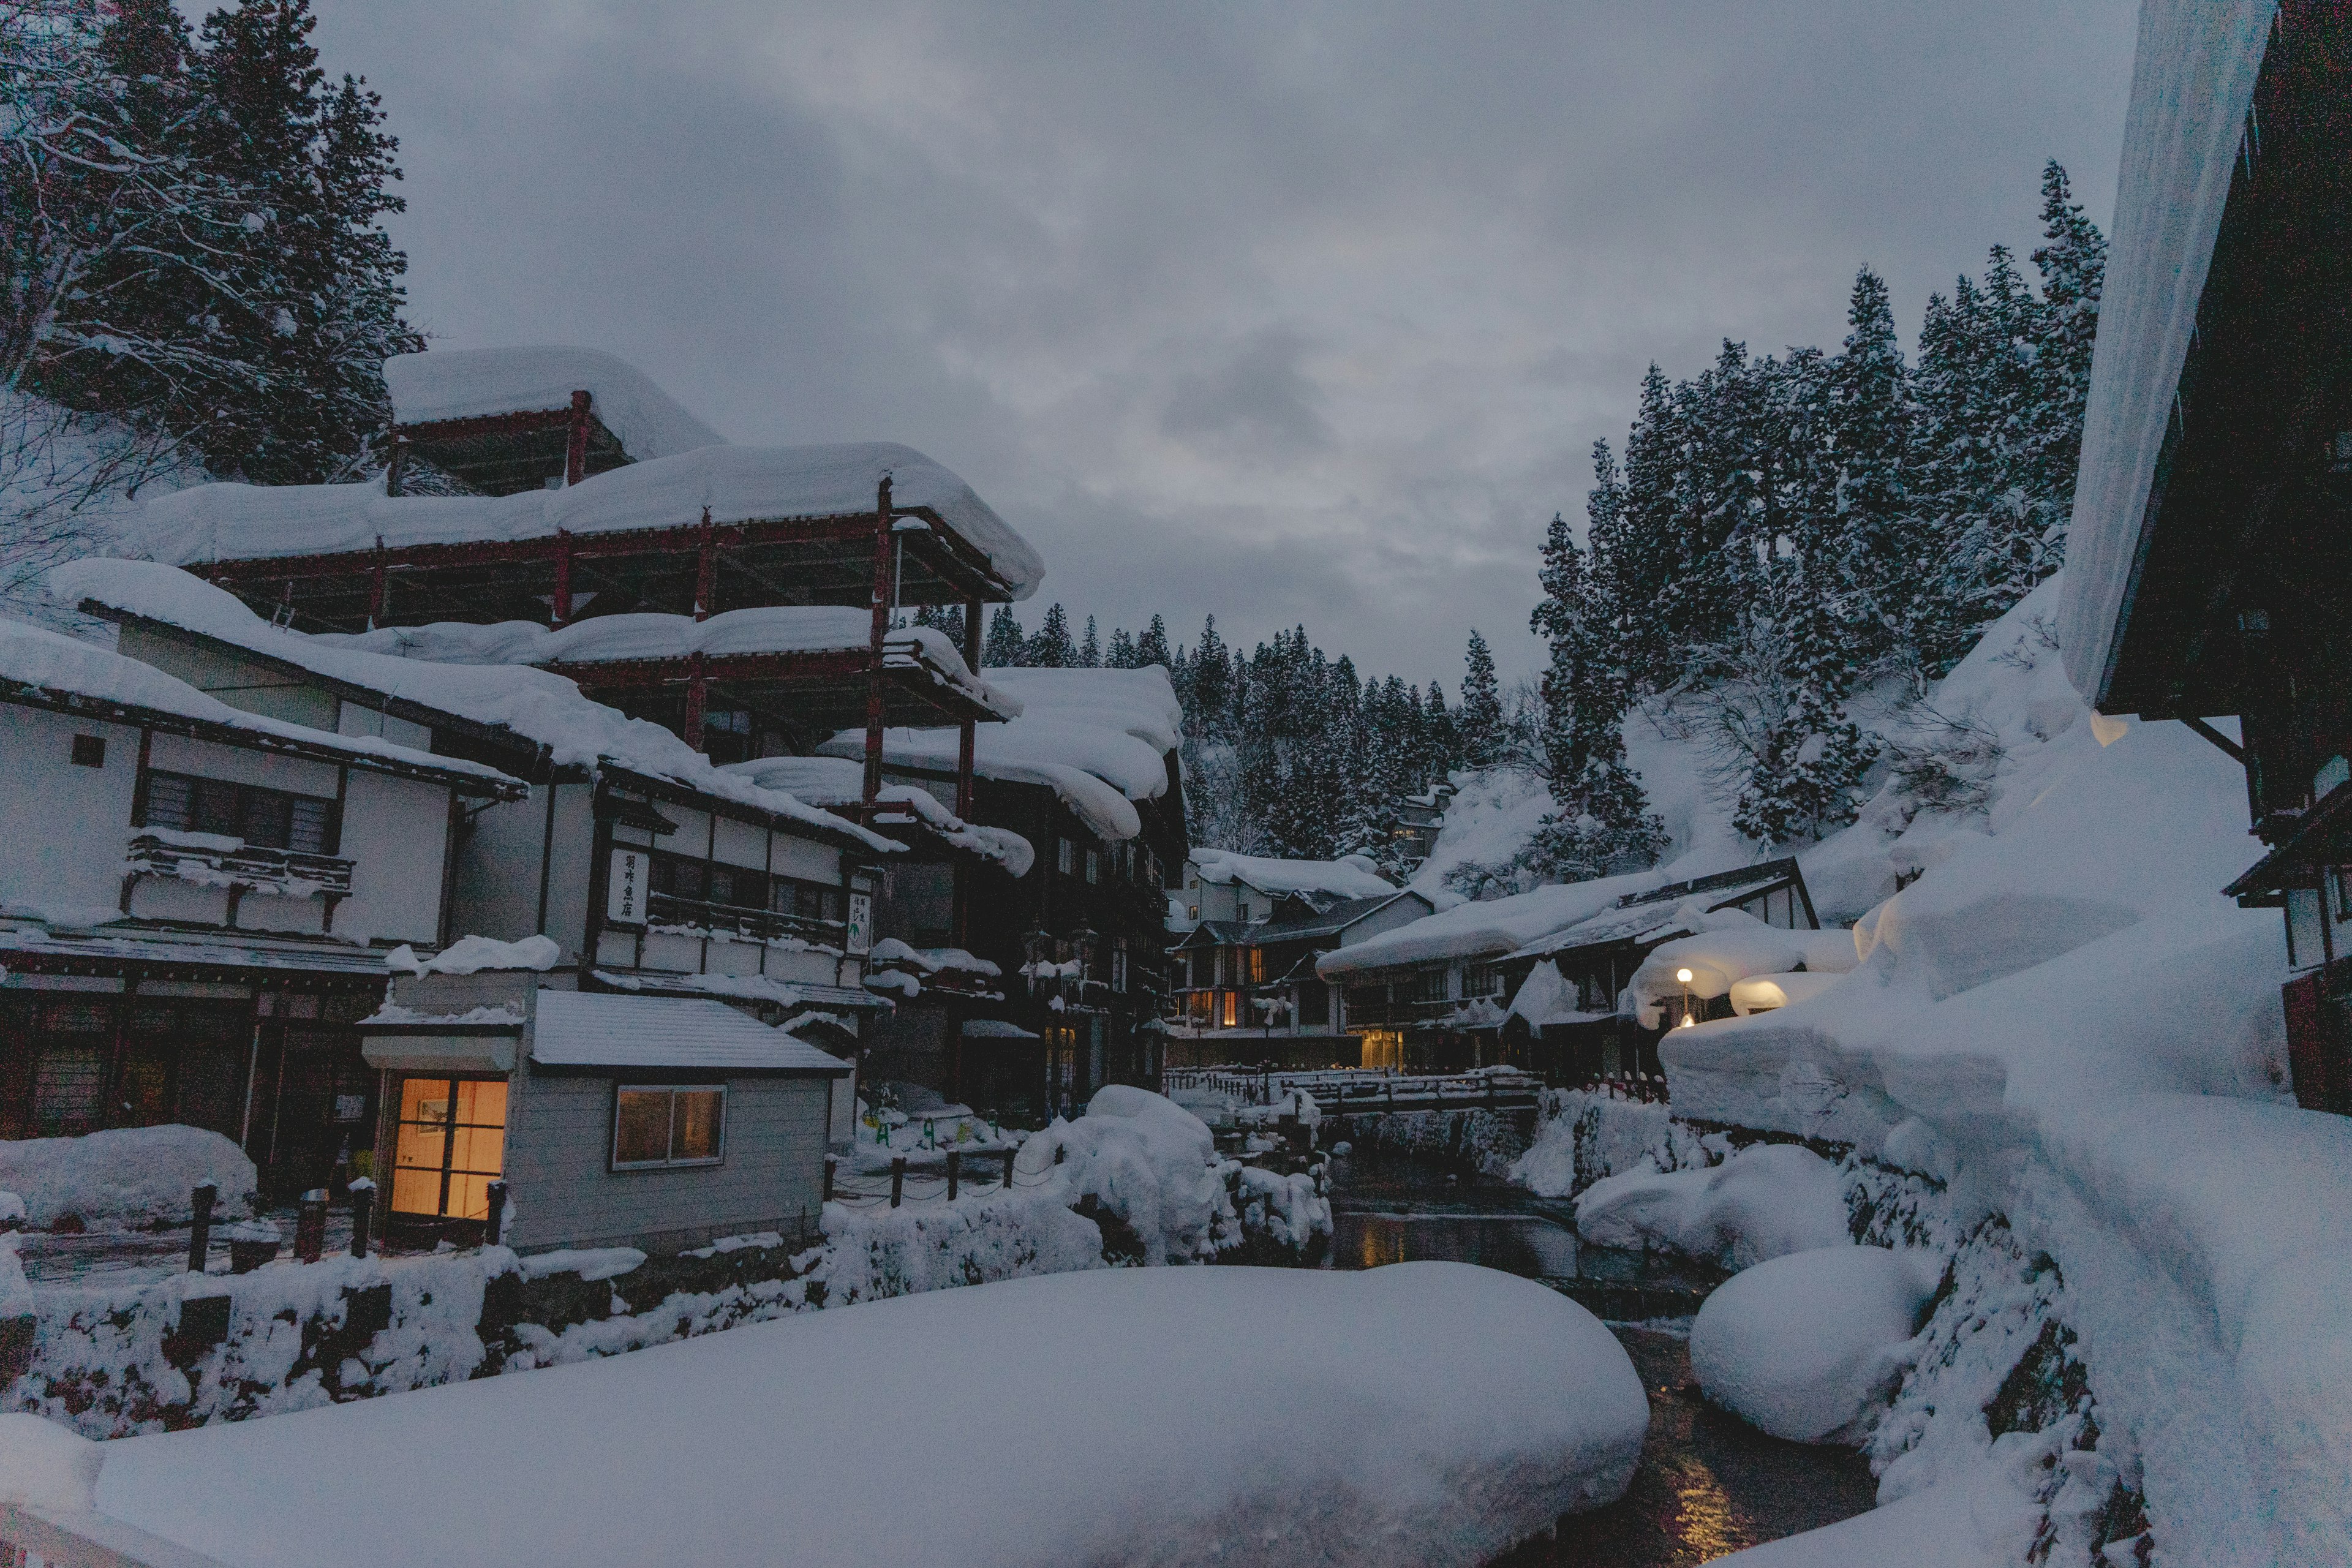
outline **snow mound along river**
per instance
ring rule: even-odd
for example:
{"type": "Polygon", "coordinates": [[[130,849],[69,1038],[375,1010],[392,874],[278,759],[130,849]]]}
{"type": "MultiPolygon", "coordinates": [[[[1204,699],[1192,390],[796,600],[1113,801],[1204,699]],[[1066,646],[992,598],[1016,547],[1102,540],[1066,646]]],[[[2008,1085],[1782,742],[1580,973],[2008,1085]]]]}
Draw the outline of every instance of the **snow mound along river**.
{"type": "Polygon", "coordinates": [[[976,1286],[795,1318],[602,1361],[259,1420],[107,1443],[94,1493],[97,1512],[242,1568],[455,1561],[591,1568],[656,1563],[839,1564],[1266,1563],[1471,1564],[1623,1492],[1637,1460],[1649,1414],[1638,1374],[1612,1334],[1583,1309],[1535,1283],[1464,1265],[1416,1262],[1360,1273],[1233,1268],[1101,1270],[976,1286]]]}
{"type": "Polygon", "coordinates": [[[1693,1370],[1704,1394],[1771,1436],[1800,1442],[1841,1442],[1857,1438],[1902,1371],[1920,1312],[1938,1283],[1942,1261],[1935,1254],[1844,1245],[1785,1255],[1744,1270],[1710,1295],[1694,1323],[1689,1347],[1693,1370]]]}

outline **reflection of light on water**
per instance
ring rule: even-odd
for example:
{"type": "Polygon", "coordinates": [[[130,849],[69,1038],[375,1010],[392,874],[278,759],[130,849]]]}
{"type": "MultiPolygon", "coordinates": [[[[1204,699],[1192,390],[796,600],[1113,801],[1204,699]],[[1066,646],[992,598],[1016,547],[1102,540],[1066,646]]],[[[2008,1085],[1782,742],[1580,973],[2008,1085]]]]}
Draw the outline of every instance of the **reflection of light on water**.
{"type": "Polygon", "coordinates": [[[1757,1535],[1746,1527],[1726,1490],[1711,1470],[1699,1462],[1690,1461],[1674,1466],[1670,1482],[1675,1505],[1675,1535],[1679,1543],[1700,1553],[1694,1561],[1704,1562],[1755,1543],[1757,1535]]]}
{"type": "Polygon", "coordinates": [[[1363,1226],[1361,1243],[1361,1267],[1368,1268],[1405,1261],[1407,1257],[1404,1246],[1404,1226],[1393,1222],[1373,1222],[1363,1226]]]}

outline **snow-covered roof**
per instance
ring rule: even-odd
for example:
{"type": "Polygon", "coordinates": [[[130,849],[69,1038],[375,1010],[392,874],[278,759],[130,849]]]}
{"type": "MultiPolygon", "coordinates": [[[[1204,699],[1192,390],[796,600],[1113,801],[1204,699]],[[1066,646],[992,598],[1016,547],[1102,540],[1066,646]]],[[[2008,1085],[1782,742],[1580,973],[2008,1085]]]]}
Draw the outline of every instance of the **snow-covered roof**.
{"type": "Polygon", "coordinates": [[[1538,963],[1521,984],[1507,1011],[1507,1016],[1517,1016],[1535,1027],[1601,1021],[1612,1015],[1589,1013],[1580,1009],[1578,990],[1565,980],[1556,964],[1538,963]]]}
{"type": "MultiPolygon", "coordinates": [[[[630,717],[587,698],[568,679],[525,667],[449,664],[397,657],[269,625],[230,594],[182,571],[154,563],[94,559],[58,566],[46,579],[52,597],[70,605],[92,601],[111,610],[182,628],[347,684],[476,722],[504,728],[529,742],[547,746],[557,766],[609,764],[825,829],[884,851],[904,847],[844,818],[717,767],[663,726],[630,717]]],[[[242,713],[157,672],[148,672],[246,724],[276,723],[242,713]]],[[[383,742],[330,736],[338,745],[395,750],[383,742]]],[[[428,762],[453,768],[475,765],[430,756],[428,762]]]]}
{"type": "Polygon", "coordinates": [[[345,736],[236,710],[166,673],[100,647],[9,617],[0,616],[0,693],[80,699],[166,714],[252,735],[257,741],[292,743],[314,752],[339,754],[357,765],[424,773],[467,784],[520,789],[520,782],[491,767],[461,759],[443,757],[374,738],[345,736]]]}
{"type": "Polygon", "coordinates": [[[2060,613],[2059,637],[2071,679],[2095,706],[2103,697],[2140,561],[2150,486],[2166,436],[2275,7],[2274,0],[2144,0],[2112,233],[2105,268],[2066,563],[2067,589],[2060,613]]]}
{"type": "MultiPolygon", "coordinates": [[[[404,657],[467,664],[593,664],[628,660],[822,652],[865,651],[870,647],[871,619],[868,610],[835,605],[779,605],[740,608],[704,618],[662,613],[632,613],[590,617],[553,630],[534,622],[514,621],[482,625],[457,622],[378,628],[368,632],[316,634],[321,642],[404,657]]],[[[951,639],[934,628],[912,626],[893,630],[886,641],[886,657],[915,658],[967,697],[1008,718],[1021,713],[1021,701],[970,671],[951,639]]]]}
{"type": "Polygon", "coordinates": [[[850,1065],[717,1000],[700,997],[654,997],[542,989],[538,995],[530,1058],[541,1065],[634,1068],[731,1068],[842,1075],[851,1071],[850,1065]]]}
{"type": "Polygon", "coordinates": [[[724,438],[682,407],[646,375],[615,356],[591,349],[559,346],[517,347],[434,351],[393,356],[382,367],[397,423],[408,425],[569,408],[572,391],[590,392],[593,412],[635,461],[659,458],[724,442],[724,438]]]}
{"type": "Polygon", "coordinates": [[[880,479],[891,476],[897,509],[928,509],[953,533],[984,555],[1018,599],[1033,594],[1045,571],[1036,552],[956,474],[914,449],[888,442],[774,448],[711,446],[594,474],[574,487],[497,497],[387,497],[373,484],[295,486],[200,485],[153,499],[127,531],[126,542],[154,559],[183,566],[216,561],[310,555],[444,543],[513,541],[687,525],[700,521],[706,508],[716,524],[872,512],[880,479]]]}
{"type": "Polygon", "coordinates": [[[1855,937],[1850,928],[1822,931],[1775,928],[1738,909],[1708,912],[1696,901],[1686,901],[1678,911],[1679,922],[1693,933],[1664,942],[1652,951],[1627,984],[1631,1001],[1644,1027],[1659,1027],[1659,1004],[1685,993],[1707,1000],[1727,994],[1734,984],[1751,976],[1780,974],[1801,970],[1817,973],[1844,973],[1860,963],[1855,937]],[[1693,976],[1687,983],[1677,978],[1684,972],[1693,976]]]}
{"type": "Polygon", "coordinates": [[[1238,881],[1267,893],[1328,892],[1347,899],[1382,898],[1398,890],[1395,885],[1380,877],[1361,856],[1328,861],[1279,858],[1244,855],[1220,849],[1199,848],[1189,857],[1202,882],[1225,885],[1238,881]]]}
{"type": "Polygon", "coordinates": [[[688,994],[770,1003],[787,1007],[812,1007],[883,1012],[895,1005],[860,988],[783,980],[770,976],[682,973],[633,973],[598,969],[593,975],[599,984],[627,992],[666,995],[688,994]]]}
{"type": "MultiPolygon", "coordinates": [[[[1181,710],[1164,668],[1154,665],[1139,669],[1080,668],[991,668],[982,672],[991,684],[1013,693],[1023,704],[1022,715],[1004,724],[982,727],[975,741],[975,771],[984,777],[1050,786],[1091,829],[1106,839],[1129,839],[1140,832],[1141,821],[1131,802],[1159,797],[1169,786],[1167,757],[1181,742],[1181,710]]],[[[894,766],[951,772],[958,765],[960,731],[942,729],[894,729],[885,731],[885,763],[894,766]]],[[[864,731],[844,731],[818,749],[840,757],[863,756],[864,731]]]]}
{"type": "Polygon", "coordinates": [[[225,970],[265,969],[345,973],[364,980],[382,980],[385,961],[380,951],[334,939],[277,937],[258,932],[207,931],[182,932],[142,926],[117,933],[108,922],[128,919],[116,909],[64,909],[13,902],[0,905],[0,967],[18,953],[103,962],[142,962],[225,970]]]}
{"type": "Polygon", "coordinates": [[[1503,955],[1613,906],[1620,896],[1659,884],[1660,874],[1649,871],[1570,884],[1550,885],[1510,897],[1465,903],[1323,955],[1317,971],[1326,978],[1418,963],[1503,955]]]}
{"type": "MultiPolygon", "coordinates": [[[[1034,860],[1034,848],[1025,837],[1011,829],[967,822],[920,785],[885,784],[877,794],[877,804],[917,819],[944,842],[1000,863],[1013,877],[1025,876],[1034,860]]],[[[836,756],[776,756],[721,765],[725,771],[822,807],[863,805],[864,773],[862,762],[836,756]]]]}

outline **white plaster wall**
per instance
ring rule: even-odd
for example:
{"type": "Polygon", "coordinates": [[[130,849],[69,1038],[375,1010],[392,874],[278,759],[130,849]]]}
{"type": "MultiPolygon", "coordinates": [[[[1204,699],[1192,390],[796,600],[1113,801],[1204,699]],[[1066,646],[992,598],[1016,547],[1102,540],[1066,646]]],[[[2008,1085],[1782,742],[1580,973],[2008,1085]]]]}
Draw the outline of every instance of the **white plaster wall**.
{"type": "MultiPolygon", "coordinates": [[[[340,852],[353,861],[352,893],[336,910],[336,932],[360,940],[380,937],[404,942],[430,943],[437,940],[451,793],[446,785],[355,770],[350,774],[340,852]]],[[[529,934],[525,931],[484,933],[503,936],[529,934]]]]}
{"type": "Polygon", "coordinates": [[[0,704],[0,902],[45,909],[114,912],[118,908],[137,769],[138,731],[131,726],[96,723],[13,704],[0,704]],[[96,735],[107,743],[104,768],[76,767],[70,761],[73,736],[96,735]]]}

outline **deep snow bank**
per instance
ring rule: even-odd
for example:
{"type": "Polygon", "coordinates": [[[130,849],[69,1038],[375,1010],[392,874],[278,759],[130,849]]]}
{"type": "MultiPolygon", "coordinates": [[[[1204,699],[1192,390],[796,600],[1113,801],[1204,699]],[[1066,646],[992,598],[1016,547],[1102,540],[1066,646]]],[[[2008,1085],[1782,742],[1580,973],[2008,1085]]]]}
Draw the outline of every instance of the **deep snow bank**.
{"type": "Polygon", "coordinates": [[[1862,1436],[1905,1368],[1919,1314],[1943,1271],[1940,1258],[1844,1243],[1779,1256],[1737,1274],[1709,1296],[1694,1321],[1689,1348],[1694,1374],[1706,1394],[1771,1436],[1805,1443],[1851,1441],[1862,1436]]]}
{"type": "Polygon", "coordinates": [[[46,1230],[66,1215],[77,1215],[90,1229],[138,1228],[189,1222],[191,1190],[205,1182],[214,1184],[218,1193],[215,1217],[233,1219],[247,1216],[258,1180],[255,1165],[234,1142],[215,1132],[176,1124],[142,1128],[105,1130],[81,1136],[0,1142],[0,1191],[13,1192],[24,1198],[27,1226],[46,1230]]]}
{"type": "Polygon", "coordinates": [[[1575,1217],[1579,1237],[1596,1246],[1669,1249],[1738,1270],[1789,1254],[1846,1244],[1851,1238],[1843,1183],[1837,1168],[1808,1149],[1795,1144],[1760,1144],[1733,1154],[1719,1166],[1667,1173],[1634,1171],[1597,1181],[1576,1200],[1575,1217]]]}
{"type": "Polygon", "coordinates": [[[767,1324],[610,1361],[242,1425],[109,1444],[95,1490],[100,1511],[242,1567],[439,1560],[453,1539],[476,1561],[578,1564],[770,1561],[783,1542],[794,1563],[1473,1563],[1624,1489],[1647,1425],[1646,1400],[1625,1352],[1591,1314],[1538,1285],[1470,1267],[1423,1262],[1359,1273],[1233,1268],[1105,1270],[941,1292],[767,1324]],[[945,1403],[1010,1415],[1012,1433],[919,1415],[945,1403]]]}

